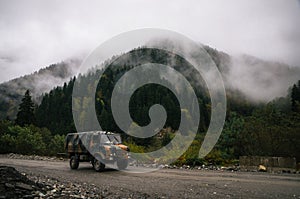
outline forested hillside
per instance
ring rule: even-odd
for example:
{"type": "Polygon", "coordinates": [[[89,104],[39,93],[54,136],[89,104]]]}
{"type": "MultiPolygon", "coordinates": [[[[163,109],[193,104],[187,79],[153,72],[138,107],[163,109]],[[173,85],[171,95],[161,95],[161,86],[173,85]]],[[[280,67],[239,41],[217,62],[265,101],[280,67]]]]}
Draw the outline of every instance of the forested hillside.
{"type": "MultiPolygon", "coordinates": [[[[87,89],[100,79],[96,94],[76,98],[72,105],[72,95],[74,83],[78,78],[74,77],[62,86],[57,86],[49,92],[42,95],[40,104],[36,104],[34,111],[34,122],[15,127],[13,122],[1,121],[1,142],[10,143],[6,146],[13,147],[2,151],[20,152],[14,146],[20,136],[25,136],[23,132],[31,132],[36,138],[41,137],[33,142],[45,143],[43,149],[36,149],[37,153],[47,153],[47,147],[51,142],[62,143],[63,138],[67,133],[76,132],[71,109],[84,109],[91,101],[91,97],[95,97],[95,107],[98,119],[101,123],[101,127],[105,130],[120,133],[133,151],[139,152],[155,150],[169,143],[178,128],[181,113],[178,101],[172,92],[165,87],[155,84],[148,84],[138,89],[131,97],[129,109],[131,116],[135,122],[132,126],[136,125],[145,126],[151,121],[148,115],[149,108],[154,104],[160,104],[165,108],[168,117],[163,130],[157,135],[146,139],[139,139],[130,137],[120,130],[116,124],[112,115],[110,100],[114,86],[125,72],[144,63],[157,63],[170,65],[188,79],[196,93],[201,115],[199,127],[196,138],[186,153],[179,158],[176,164],[200,164],[203,160],[198,160],[198,152],[204,137],[210,121],[211,107],[208,91],[203,80],[184,59],[171,53],[153,49],[139,48],[133,50],[126,56],[126,60],[118,58],[103,69],[93,71],[87,74],[80,74],[80,89],[87,89]]],[[[296,157],[300,161],[300,82],[295,81],[287,86],[282,93],[287,93],[282,97],[276,98],[269,102],[258,100],[255,96],[248,98],[249,92],[244,92],[238,87],[232,86],[232,72],[230,68],[232,60],[228,55],[207,47],[207,51],[212,57],[224,77],[227,97],[227,116],[224,129],[218,142],[214,149],[204,160],[218,164],[224,164],[236,159],[241,155],[286,156],[296,157]]],[[[80,112],[79,118],[85,125],[84,131],[92,130],[84,112],[80,112]]],[[[261,62],[251,58],[252,66],[261,67],[261,62]]],[[[160,77],[162,81],[166,81],[161,74],[151,74],[160,77]]],[[[268,76],[266,85],[274,80],[268,76]]],[[[287,69],[294,72],[298,69],[287,69]]],[[[296,73],[292,79],[300,75],[296,73]]],[[[277,73],[271,70],[270,74],[277,73]]]]}
{"type": "Polygon", "coordinates": [[[74,59],[72,60],[66,61],[48,66],[48,67],[40,69],[40,70],[32,74],[23,76],[0,84],[0,119],[10,118],[11,119],[15,119],[17,112],[18,107],[24,94],[26,90],[30,90],[34,100],[36,104],[40,104],[41,96],[42,94],[50,91],[53,87],[62,85],[72,77],[75,75],[80,64],[79,60],[74,59]]]}

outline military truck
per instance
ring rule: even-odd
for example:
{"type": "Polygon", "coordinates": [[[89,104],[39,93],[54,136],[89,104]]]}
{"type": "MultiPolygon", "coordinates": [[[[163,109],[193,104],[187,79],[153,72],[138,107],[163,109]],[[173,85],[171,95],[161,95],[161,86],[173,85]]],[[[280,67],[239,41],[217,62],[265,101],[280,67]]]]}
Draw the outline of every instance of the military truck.
{"type": "Polygon", "coordinates": [[[119,170],[123,170],[127,168],[128,164],[129,152],[129,147],[122,144],[120,135],[114,133],[103,131],[93,131],[89,132],[70,133],[66,135],[65,144],[65,149],[67,154],[70,159],[70,169],[77,169],[79,166],[79,162],[90,162],[96,171],[100,171],[104,170],[106,164],[110,164],[114,165],[116,164],[119,170]]]}

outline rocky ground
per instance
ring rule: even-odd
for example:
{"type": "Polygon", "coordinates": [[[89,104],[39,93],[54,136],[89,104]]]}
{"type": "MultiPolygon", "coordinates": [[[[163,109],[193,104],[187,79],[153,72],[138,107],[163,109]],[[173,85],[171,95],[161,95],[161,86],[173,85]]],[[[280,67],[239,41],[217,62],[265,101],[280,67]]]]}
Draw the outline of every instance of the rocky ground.
{"type": "Polygon", "coordinates": [[[78,183],[62,181],[52,177],[44,175],[35,175],[31,173],[21,173],[12,167],[4,166],[0,166],[0,199],[12,199],[31,198],[35,199],[42,198],[71,198],[79,198],[83,199],[94,198],[149,198],[149,195],[141,193],[134,193],[126,192],[126,190],[120,190],[120,192],[115,192],[113,193],[109,192],[109,187],[105,187],[99,188],[93,184],[82,183],[78,182],[78,183]]]}
{"type": "Polygon", "coordinates": [[[42,195],[41,191],[46,188],[41,184],[35,183],[36,182],[30,180],[27,178],[25,173],[20,173],[12,167],[0,166],[0,198],[25,198],[38,197],[42,195]]]}
{"type": "Polygon", "coordinates": [[[75,183],[68,183],[62,182],[54,178],[46,176],[41,175],[37,176],[31,174],[23,173],[18,172],[15,168],[11,167],[4,166],[0,166],[0,198],[49,198],[101,198],[105,197],[105,192],[103,193],[95,186],[91,185],[75,183]]]}
{"type": "Polygon", "coordinates": [[[67,159],[62,154],[61,157],[52,156],[52,157],[47,156],[31,155],[25,155],[10,153],[8,154],[3,154],[2,157],[6,157],[10,159],[17,159],[30,160],[34,160],[51,161],[66,161],[67,159]]]}

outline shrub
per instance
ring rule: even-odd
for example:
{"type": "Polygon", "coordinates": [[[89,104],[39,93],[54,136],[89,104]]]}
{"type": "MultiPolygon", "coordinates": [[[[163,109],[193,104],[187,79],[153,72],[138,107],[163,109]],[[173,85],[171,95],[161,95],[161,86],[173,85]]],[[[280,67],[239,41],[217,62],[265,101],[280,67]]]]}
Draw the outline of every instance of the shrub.
{"type": "Polygon", "coordinates": [[[16,133],[17,135],[15,139],[15,152],[23,154],[35,154],[40,155],[44,154],[46,150],[46,146],[42,139],[42,135],[38,132],[35,132],[31,131],[29,127],[25,127],[15,126],[14,127],[10,127],[9,129],[12,133],[16,133]]]}

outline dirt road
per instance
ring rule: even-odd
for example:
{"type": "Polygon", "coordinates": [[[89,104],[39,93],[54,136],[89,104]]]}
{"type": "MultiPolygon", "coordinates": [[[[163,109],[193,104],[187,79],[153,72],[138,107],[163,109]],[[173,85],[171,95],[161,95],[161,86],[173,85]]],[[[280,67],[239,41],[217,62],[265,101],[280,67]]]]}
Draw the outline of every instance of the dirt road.
{"type": "Polygon", "coordinates": [[[70,170],[67,161],[40,161],[32,160],[10,159],[4,157],[0,157],[0,165],[12,166],[22,172],[26,172],[35,175],[43,175],[52,177],[64,182],[72,182],[93,184],[101,188],[105,187],[113,193],[117,192],[122,195],[122,191],[127,192],[145,194],[146,197],[157,198],[300,198],[300,174],[274,174],[246,172],[210,171],[195,170],[163,169],[154,172],[137,174],[122,172],[111,169],[106,169],[105,171],[98,173],[94,171],[90,164],[86,163],[81,163],[78,170],[70,170]]]}

